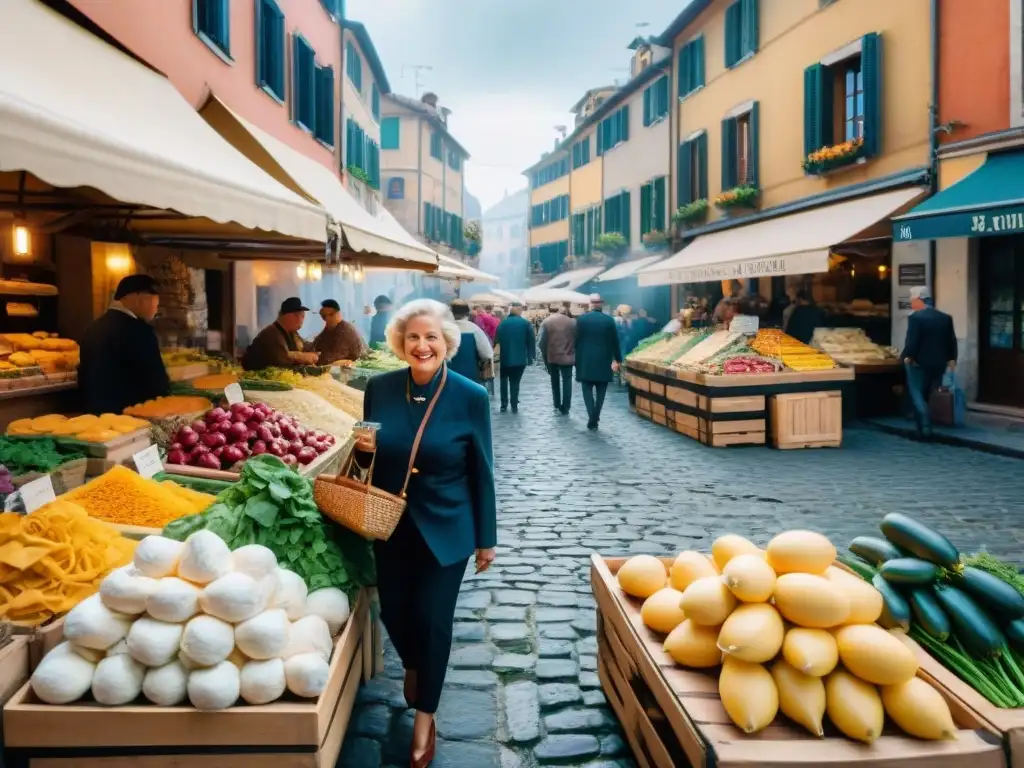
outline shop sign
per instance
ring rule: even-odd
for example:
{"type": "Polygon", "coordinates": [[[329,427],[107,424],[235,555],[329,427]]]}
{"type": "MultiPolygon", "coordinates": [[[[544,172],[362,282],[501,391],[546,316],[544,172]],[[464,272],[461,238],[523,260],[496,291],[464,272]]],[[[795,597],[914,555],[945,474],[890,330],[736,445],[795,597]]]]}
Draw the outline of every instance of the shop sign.
{"type": "Polygon", "coordinates": [[[918,264],[911,263],[909,264],[901,264],[898,268],[898,284],[901,286],[924,286],[927,284],[926,279],[926,265],[922,263],[918,264]]]}
{"type": "Polygon", "coordinates": [[[651,278],[658,279],[656,284],[677,283],[692,283],[799,274],[810,274],[828,271],[828,251],[817,251],[813,252],[769,257],[760,259],[729,262],[699,266],[684,267],[652,274],[651,278]]]}
{"type": "Polygon", "coordinates": [[[969,211],[902,220],[894,222],[893,240],[900,241],[960,237],[981,237],[1014,234],[1024,232],[1024,207],[1016,206],[995,209],[985,212],[969,211]]]}

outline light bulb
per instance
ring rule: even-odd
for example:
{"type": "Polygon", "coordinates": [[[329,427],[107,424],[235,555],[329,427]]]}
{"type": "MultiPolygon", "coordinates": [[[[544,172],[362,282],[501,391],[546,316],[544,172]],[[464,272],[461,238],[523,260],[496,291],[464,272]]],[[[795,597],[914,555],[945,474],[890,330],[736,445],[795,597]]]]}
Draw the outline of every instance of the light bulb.
{"type": "Polygon", "coordinates": [[[342,277],[346,278],[350,276],[351,269],[349,263],[344,263],[341,267],[341,273],[342,277]]]}
{"type": "Polygon", "coordinates": [[[302,280],[306,279],[307,275],[307,265],[303,260],[296,268],[296,274],[298,279],[302,280]]]}
{"type": "Polygon", "coordinates": [[[354,272],[354,280],[359,283],[363,282],[364,276],[363,270],[361,265],[356,265],[354,272]]]}
{"type": "Polygon", "coordinates": [[[309,268],[309,279],[313,281],[317,281],[321,280],[322,276],[322,266],[318,263],[312,263],[309,268]]]}
{"type": "Polygon", "coordinates": [[[883,277],[887,270],[887,266],[883,264],[882,264],[878,266],[878,271],[882,276],[883,274],[883,277]]]}
{"type": "Polygon", "coordinates": [[[13,228],[13,255],[21,257],[26,257],[31,256],[31,235],[28,226],[23,222],[16,222],[13,228]]]}

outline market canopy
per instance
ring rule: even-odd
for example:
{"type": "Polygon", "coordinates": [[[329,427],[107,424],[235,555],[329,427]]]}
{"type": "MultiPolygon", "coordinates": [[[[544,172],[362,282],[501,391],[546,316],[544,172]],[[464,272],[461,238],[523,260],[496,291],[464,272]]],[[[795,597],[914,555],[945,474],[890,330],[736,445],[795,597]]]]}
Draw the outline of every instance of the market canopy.
{"type": "Polygon", "coordinates": [[[7,206],[33,213],[67,213],[61,232],[71,224],[100,221],[109,229],[128,229],[138,235],[160,233],[182,237],[203,236],[237,242],[253,236],[252,229],[275,234],[258,238],[263,245],[276,238],[294,246],[296,238],[322,252],[329,233],[325,210],[281,185],[242,155],[212,129],[164,76],[36,0],[4,0],[0,30],[0,196],[7,206]]]}
{"type": "Polygon", "coordinates": [[[649,266],[661,260],[662,256],[652,256],[630,261],[620,262],[606,271],[598,275],[595,280],[602,283],[633,277],[639,270],[649,266]]]}
{"type": "Polygon", "coordinates": [[[895,241],[904,241],[956,237],[980,237],[1024,232],[1024,151],[990,154],[982,165],[956,183],[922,202],[904,215],[893,219],[893,236],[895,241]]]}
{"type": "Polygon", "coordinates": [[[506,305],[510,303],[510,299],[501,296],[494,292],[476,293],[465,300],[472,304],[485,304],[506,305]]]}
{"type": "Polygon", "coordinates": [[[203,118],[237,149],[276,180],[295,192],[322,205],[340,226],[344,235],[346,248],[341,255],[356,259],[365,266],[414,269],[433,272],[437,267],[437,254],[414,238],[382,207],[376,216],[367,211],[349,192],[331,169],[297,151],[253,125],[235,113],[212,95],[200,111],[203,118]]]}
{"type": "Polygon", "coordinates": [[[565,289],[574,291],[604,271],[603,267],[598,266],[578,269],[565,272],[558,275],[528,290],[528,292],[538,288],[550,288],[565,289]]]}
{"type": "Polygon", "coordinates": [[[498,277],[466,265],[456,259],[443,255],[439,255],[439,269],[433,276],[444,279],[471,282],[498,282],[498,277]]]}
{"type": "Polygon", "coordinates": [[[538,286],[525,292],[518,300],[527,305],[539,305],[562,304],[566,303],[587,305],[590,301],[589,295],[570,290],[557,288],[545,288],[538,286]]]}
{"type": "Polygon", "coordinates": [[[911,187],[847,201],[699,236],[689,245],[665,261],[639,270],[638,277],[640,287],[827,272],[830,251],[834,246],[856,239],[921,196],[923,189],[911,187]]]}

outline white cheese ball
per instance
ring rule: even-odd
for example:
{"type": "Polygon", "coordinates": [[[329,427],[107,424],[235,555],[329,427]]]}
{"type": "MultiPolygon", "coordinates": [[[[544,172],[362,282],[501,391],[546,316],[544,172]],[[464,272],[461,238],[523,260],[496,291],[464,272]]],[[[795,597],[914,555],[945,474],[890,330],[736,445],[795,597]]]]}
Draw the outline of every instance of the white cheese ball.
{"type": "Polygon", "coordinates": [[[253,544],[243,546],[233,551],[232,556],[233,570],[247,575],[258,581],[274,574],[277,569],[277,558],[273,551],[263,545],[253,544]]]}
{"type": "Polygon", "coordinates": [[[146,600],[156,587],[157,581],[144,575],[132,565],[128,565],[113,571],[104,578],[100,586],[99,593],[104,604],[112,610],[129,615],[138,615],[146,611],[146,600]]]}
{"type": "Polygon", "coordinates": [[[200,666],[212,666],[228,658],[235,646],[234,628],[229,624],[213,616],[199,615],[190,620],[185,626],[181,639],[180,649],[191,661],[200,666]]]}
{"type": "Polygon", "coordinates": [[[162,621],[174,623],[184,623],[198,612],[200,589],[195,585],[176,577],[165,577],[156,582],[153,590],[146,602],[146,611],[152,617],[162,621]]]}
{"type": "Polygon", "coordinates": [[[254,705],[266,704],[277,700],[283,695],[286,688],[286,680],[283,660],[279,658],[274,658],[263,660],[253,660],[248,662],[242,667],[240,675],[240,691],[242,699],[249,704],[254,705]]]}
{"type": "Polygon", "coordinates": [[[142,690],[144,696],[151,702],[159,706],[175,706],[185,701],[187,694],[188,671],[179,660],[175,660],[167,664],[148,670],[145,675],[142,690]]]}
{"type": "Polygon", "coordinates": [[[223,661],[213,666],[190,671],[187,684],[188,697],[193,706],[200,710],[209,711],[225,709],[235,704],[240,694],[240,671],[231,661],[223,661]]]}
{"type": "Polygon", "coordinates": [[[134,555],[134,566],[142,575],[156,579],[175,575],[184,547],[183,543],[157,535],[146,536],[137,546],[134,555]]]}
{"type": "Polygon", "coordinates": [[[30,680],[32,692],[44,703],[54,705],[68,704],[78,700],[88,692],[92,684],[96,665],[77,653],[70,642],[63,642],[50,651],[41,661],[32,675],[30,680]]]}
{"type": "Polygon", "coordinates": [[[186,671],[190,671],[208,666],[200,664],[187,655],[184,651],[180,651],[178,655],[178,660],[186,671]]]}
{"type": "Polygon", "coordinates": [[[105,656],[112,656],[124,654],[128,654],[129,651],[127,638],[123,638],[105,651],[105,656]]]}
{"type": "Polygon", "coordinates": [[[128,655],[121,654],[105,658],[97,664],[91,687],[93,697],[98,703],[110,706],[119,706],[127,704],[136,699],[141,692],[145,671],[144,666],[128,655]]]}
{"type": "Polygon", "coordinates": [[[319,696],[326,686],[329,674],[329,665],[319,653],[307,653],[294,656],[285,661],[285,671],[287,688],[295,695],[306,698],[313,698],[319,696]]]}
{"type": "Polygon", "coordinates": [[[235,642],[238,649],[251,659],[262,660],[281,656],[288,644],[290,623],[284,609],[270,609],[238,624],[235,628],[235,642]]]}
{"type": "Polygon", "coordinates": [[[232,568],[231,552],[226,543],[212,531],[200,530],[190,535],[184,543],[177,571],[179,577],[200,585],[205,585],[230,573],[232,568]]]}
{"type": "Polygon", "coordinates": [[[350,616],[350,609],[348,597],[339,588],[328,587],[309,593],[307,597],[305,615],[317,615],[322,617],[327,623],[332,636],[338,634],[350,616]]]}
{"type": "Polygon", "coordinates": [[[147,616],[138,619],[131,628],[127,637],[128,652],[133,659],[148,667],[158,667],[169,663],[177,657],[183,634],[182,625],[157,620],[147,616]]]}
{"type": "Polygon", "coordinates": [[[289,631],[289,642],[281,657],[286,659],[296,655],[308,653],[317,653],[323,657],[325,661],[329,660],[333,646],[331,635],[326,621],[318,615],[306,616],[291,624],[289,631]]]}
{"type": "Polygon", "coordinates": [[[263,609],[264,594],[259,583],[247,575],[240,573],[229,573],[206,585],[200,595],[200,606],[205,613],[231,623],[237,623],[253,617],[263,609]]]}
{"type": "Polygon", "coordinates": [[[275,573],[277,584],[276,594],[273,607],[282,608],[287,612],[288,618],[292,621],[296,621],[305,615],[308,590],[306,583],[298,574],[284,568],[278,568],[275,573]]]}
{"type": "Polygon", "coordinates": [[[63,632],[64,638],[81,646],[98,650],[105,650],[126,636],[131,625],[131,618],[118,612],[113,611],[104,604],[100,594],[94,594],[74,606],[65,617],[63,632]]]}

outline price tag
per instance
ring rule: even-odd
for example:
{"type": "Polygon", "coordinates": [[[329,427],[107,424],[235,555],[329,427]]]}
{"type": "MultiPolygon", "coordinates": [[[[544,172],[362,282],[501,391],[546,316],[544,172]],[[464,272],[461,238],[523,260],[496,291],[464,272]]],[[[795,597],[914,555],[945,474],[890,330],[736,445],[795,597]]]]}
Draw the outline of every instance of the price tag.
{"type": "Polygon", "coordinates": [[[224,388],[224,392],[229,405],[232,405],[244,402],[244,397],[242,389],[238,383],[233,383],[224,388]]]}
{"type": "Polygon", "coordinates": [[[159,454],[158,446],[154,444],[147,448],[134,454],[133,458],[138,474],[149,480],[164,469],[159,454]]]}
{"type": "Polygon", "coordinates": [[[759,318],[754,315],[735,315],[732,319],[729,326],[729,331],[751,335],[756,334],[759,327],[759,318]]]}
{"type": "Polygon", "coordinates": [[[56,497],[51,478],[48,474],[20,486],[19,490],[27,513],[33,512],[48,503],[54,501],[56,497]]]}

